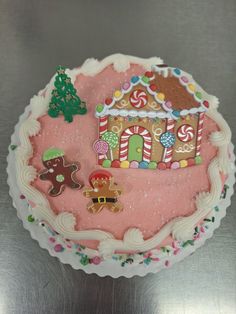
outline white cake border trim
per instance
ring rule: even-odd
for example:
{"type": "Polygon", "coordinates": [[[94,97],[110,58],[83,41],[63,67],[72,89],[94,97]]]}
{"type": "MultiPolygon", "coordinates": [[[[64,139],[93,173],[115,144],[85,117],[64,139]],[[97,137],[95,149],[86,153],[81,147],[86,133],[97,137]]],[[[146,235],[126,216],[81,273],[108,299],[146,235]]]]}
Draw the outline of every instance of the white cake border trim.
{"type": "MultiPolygon", "coordinates": [[[[17,183],[22,193],[30,200],[34,202],[36,206],[33,210],[33,214],[37,219],[47,221],[52,227],[56,231],[66,238],[74,240],[100,240],[99,254],[105,258],[109,258],[115,250],[121,250],[126,251],[135,250],[143,252],[151,249],[157,246],[170,234],[177,240],[183,241],[191,239],[193,235],[194,226],[211,211],[211,209],[219,203],[222,187],[220,171],[227,175],[230,170],[230,163],[228,155],[228,146],[231,140],[231,132],[229,127],[221,115],[217,111],[218,100],[216,97],[209,95],[196,84],[199,90],[204,94],[204,98],[208,100],[210,106],[206,114],[219,126],[220,131],[213,132],[210,137],[211,144],[218,148],[218,154],[211,162],[208,169],[208,173],[211,184],[211,188],[209,192],[199,193],[196,199],[196,204],[197,210],[191,215],[187,217],[180,217],[171,221],[167,224],[155,235],[151,239],[143,240],[143,236],[140,230],[136,228],[129,229],[125,234],[123,240],[118,240],[114,239],[112,234],[99,230],[75,231],[75,217],[70,213],[65,212],[57,215],[52,211],[45,196],[36,189],[32,187],[31,182],[37,177],[37,171],[33,167],[28,165],[28,160],[32,157],[33,149],[30,142],[29,137],[37,134],[40,130],[40,123],[36,120],[46,113],[50,99],[54,81],[54,76],[45,89],[31,99],[29,110],[30,114],[26,120],[22,122],[19,132],[20,145],[15,152],[16,158],[16,163],[17,183]]],[[[113,64],[115,70],[119,72],[127,70],[131,63],[139,64],[149,71],[154,63],[162,63],[159,58],[142,59],[135,57],[116,54],[108,57],[99,62],[94,59],[88,59],[80,68],[67,71],[73,82],[78,74],[91,75],[95,75],[109,65],[113,64]]],[[[91,250],[91,254],[97,255],[99,253],[95,250],[91,250]]]]}

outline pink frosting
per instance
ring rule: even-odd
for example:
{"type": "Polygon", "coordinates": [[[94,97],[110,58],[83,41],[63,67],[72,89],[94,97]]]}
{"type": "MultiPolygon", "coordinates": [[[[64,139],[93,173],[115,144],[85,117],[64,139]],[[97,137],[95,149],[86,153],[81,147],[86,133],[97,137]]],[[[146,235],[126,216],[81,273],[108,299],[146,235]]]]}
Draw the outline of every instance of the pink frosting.
{"type": "MultiPolygon", "coordinates": [[[[112,233],[116,238],[121,239],[125,231],[131,227],[138,227],[143,233],[145,239],[154,235],[162,226],[175,217],[189,215],[195,210],[195,197],[198,192],[208,190],[209,186],[207,171],[210,160],[215,156],[216,150],[209,142],[209,133],[218,129],[210,118],[205,118],[201,152],[204,164],[183,169],[162,171],[158,170],[124,169],[109,169],[118,184],[123,188],[124,192],[120,199],[124,206],[123,211],[115,214],[105,209],[98,214],[92,214],[87,211],[86,206],[89,200],[82,195],[81,191],[66,188],[64,192],[58,197],[48,197],[49,182],[36,179],[33,185],[47,196],[53,210],[57,213],[65,211],[72,213],[77,217],[77,230],[96,229],[101,229],[112,233]]],[[[63,149],[67,160],[80,162],[82,168],[76,175],[87,187],[89,174],[96,169],[102,168],[96,164],[96,155],[92,147],[98,136],[98,122],[94,115],[96,104],[111,96],[115,90],[120,88],[131,76],[143,74],[144,68],[134,65],[125,73],[116,73],[111,66],[94,77],[78,75],[75,83],[79,96],[87,102],[88,113],[84,116],[75,116],[73,123],[65,123],[63,117],[53,119],[46,115],[40,118],[41,130],[39,134],[31,139],[34,149],[34,155],[30,162],[39,171],[44,168],[41,160],[43,152],[50,147],[57,147],[63,149]]],[[[96,241],[84,242],[91,247],[96,247],[96,241]]]]}

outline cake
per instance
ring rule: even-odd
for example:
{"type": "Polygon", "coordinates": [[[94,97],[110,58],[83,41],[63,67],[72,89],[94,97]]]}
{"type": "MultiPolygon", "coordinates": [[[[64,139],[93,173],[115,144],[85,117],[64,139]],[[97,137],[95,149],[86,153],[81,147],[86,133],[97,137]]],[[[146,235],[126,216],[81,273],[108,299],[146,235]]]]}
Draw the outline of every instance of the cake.
{"type": "MultiPolygon", "coordinates": [[[[16,205],[26,228],[30,230],[32,237],[38,240],[41,246],[48,249],[51,255],[59,257],[62,262],[71,264],[74,268],[111,276],[142,274],[169,266],[192,252],[210,236],[224,214],[224,200],[229,199],[232,189],[233,157],[230,128],[217,109],[219,101],[216,97],[208,94],[195,82],[191,75],[180,69],[166,65],[157,57],[146,59],[116,54],[101,60],[89,59],[80,67],[70,70],[60,66],[47,86],[32,98],[15,131],[10,148],[9,163],[14,170],[8,170],[10,189],[17,191],[21,204],[16,205]]],[[[14,204],[18,203],[13,195],[14,204]]]]}

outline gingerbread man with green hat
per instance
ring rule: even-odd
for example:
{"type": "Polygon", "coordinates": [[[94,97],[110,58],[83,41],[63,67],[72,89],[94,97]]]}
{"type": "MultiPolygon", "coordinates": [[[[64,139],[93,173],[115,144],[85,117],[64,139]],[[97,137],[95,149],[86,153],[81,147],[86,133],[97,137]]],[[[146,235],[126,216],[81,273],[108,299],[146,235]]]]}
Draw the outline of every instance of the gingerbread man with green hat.
{"type": "Polygon", "coordinates": [[[67,186],[73,189],[79,189],[83,186],[81,182],[79,182],[75,175],[75,174],[80,168],[78,163],[66,163],[64,151],[58,148],[50,148],[44,152],[42,160],[43,164],[45,168],[39,175],[40,180],[46,180],[51,181],[52,185],[49,191],[49,196],[56,196],[61,194],[64,190],[66,186],[67,186]]]}

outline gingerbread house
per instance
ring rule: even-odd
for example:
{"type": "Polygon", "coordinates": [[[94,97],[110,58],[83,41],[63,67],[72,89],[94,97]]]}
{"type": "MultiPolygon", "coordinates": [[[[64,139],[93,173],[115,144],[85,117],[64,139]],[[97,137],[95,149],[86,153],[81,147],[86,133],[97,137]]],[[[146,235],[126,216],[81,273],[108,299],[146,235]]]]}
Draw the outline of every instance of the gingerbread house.
{"type": "Polygon", "coordinates": [[[203,98],[203,94],[190,75],[177,68],[172,68],[165,65],[154,65],[151,70],[147,72],[142,76],[132,76],[129,82],[125,82],[120,90],[116,90],[111,97],[106,99],[104,103],[96,105],[96,116],[99,120],[99,137],[94,145],[94,149],[98,155],[98,163],[106,168],[111,167],[130,168],[157,169],[175,169],[190,166],[201,163],[200,151],[204,117],[204,113],[208,109],[209,105],[208,101],[203,98]]]}

